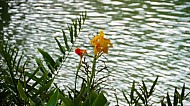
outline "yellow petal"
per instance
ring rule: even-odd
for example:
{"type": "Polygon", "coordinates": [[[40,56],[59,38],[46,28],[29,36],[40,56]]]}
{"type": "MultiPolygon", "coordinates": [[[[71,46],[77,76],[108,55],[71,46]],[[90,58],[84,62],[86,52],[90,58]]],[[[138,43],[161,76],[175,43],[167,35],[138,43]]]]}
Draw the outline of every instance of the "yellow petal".
{"type": "Polygon", "coordinates": [[[100,34],[96,35],[91,41],[91,43],[94,47],[94,54],[97,54],[102,52],[108,54],[108,51],[109,47],[112,47],[112,44],[109,39],[104,38],[104,34],[103,30],[100,30],[100,34]]]}

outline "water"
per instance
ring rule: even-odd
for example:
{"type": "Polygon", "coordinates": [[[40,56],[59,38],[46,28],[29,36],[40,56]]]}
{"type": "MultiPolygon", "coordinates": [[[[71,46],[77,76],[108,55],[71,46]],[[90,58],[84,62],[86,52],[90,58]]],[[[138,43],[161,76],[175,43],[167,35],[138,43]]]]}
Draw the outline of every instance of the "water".
{"type": "MultiPolygon", "coordinates": [[[[159,77],[155,93],[157,95],[165,96],[167,92],[173,93],[175,87],[181,88],[184,82],[189,92],[190,90],[190,22],[190,1],[186,0],[157,0],[153,1],[147,0],[119,0],[115,1],[105,0],[97,1],[99,0],[66,0],[68,1],[60,0],[30,0],[26,1],[22,1],[9,1],[9,10],[1,5],[0,9],[8,10],[1,13],[0,24],[1,22],[0,30],[2,34],[3,31],[7,39],[18,44],[20,49],[26,52],[29,57],[40,56],[36,48],[42,48],[54,55],[59,54],[53,37],[57,36],[61,38],[61,29],[66,29],[67,27],[66,23],[70,22],[70,19],[74,19],[77,15],[83,11],[87,11],[88,18],[84,25],[83,30],[75,46],[81,47],[92,51],[93,48],[85,47],[89,42],[89,36],[92,37],[92,35],[97,33],[101,29],[103,29],[107,38],[111,39],[114,47],[110,50],[109,55],[105,55],[108,59],[107,65],[109,68],[109,72],[102,73],[105,75],[110,74],[105,84],[107,89],[110,89],[108,93],[108,98],[111,102],[111,105],[117,104],[113,93],[117,93],[120,105],[124,105],[123,97],[120,90],[124,89],[128,90],[133,80],[140,82],[144,79],[149,86],[158,74],[159,77]]],[[[62,85],[73,84],[74,72],[73,67],[76,67],[78,60],[73,52],[67,60],[68,64],[63,67],[58,77],[59,81],[62,85]]],[[[1,0],[0,3],[4,5],[6,4],[1,0]]],[[[155,98],[155,101],[161,99],[155,98]]],[[[188,99],[187,104],[190,99],[188,99]]]]}

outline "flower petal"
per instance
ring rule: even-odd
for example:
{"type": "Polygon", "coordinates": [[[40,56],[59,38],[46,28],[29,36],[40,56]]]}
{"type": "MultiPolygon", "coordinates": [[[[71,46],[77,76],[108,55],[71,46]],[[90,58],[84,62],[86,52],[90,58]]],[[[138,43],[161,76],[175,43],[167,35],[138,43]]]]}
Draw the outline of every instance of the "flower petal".
{"type": "Polygon", "coordinates": [[[91,43],[94,47],[94,54],[97,54],[102,52],[108,54],[108,47],[112,47],[112,44],[109,39],[104,38],[104,33],[102,29],[100,32],[100,34],[96,35],[91,41],[91,43]]]}

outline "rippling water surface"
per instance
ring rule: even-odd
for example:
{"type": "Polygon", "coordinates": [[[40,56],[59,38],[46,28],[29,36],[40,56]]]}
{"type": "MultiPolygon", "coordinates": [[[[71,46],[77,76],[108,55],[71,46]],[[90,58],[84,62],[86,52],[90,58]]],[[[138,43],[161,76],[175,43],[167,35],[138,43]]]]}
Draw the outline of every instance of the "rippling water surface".
{"type": "MultiPolygon", "coordinates": [[[[190,1],[186,0],[139,0],[117,0],[113,1],[109,0],[43,0],[28,0],[19,2],[11,1],[8,3],[9,9],[1,14],[0,20],[1,24],[0,31],[5,33],[5,36],[13,42],[15,42],[20,45],[19,47],[27,53],[29,57],[32,57],[38,55],[37,48],[42,48],[56,55],[58,50],[53,37],[57,36],[61,38],[61,29],[67,29],[67,23],[72,19],[76,18],[77,15],[83,11],[87,11],[88,18],[84,25],[83,30],[75,46],[86,48],[85,45],[89,43],[89,35],[91,37],[101,29],[103,29],[107,38],[111,39],[114,45],[107,56],[108,60],[107,65],[109,68],[109,72],[102,73],[106,75],[109,74],[106,84],[106,88],[110,89],[108,95],[109,100],[111,100],[111,105],[115,105],[116,101],[113,93],[117,93],[121,105],[124,105],[123,98],[124,98],[119,90],[125,89],[128,90],[133,80],[137,82],[145,80],[149,86],[156,77],[156,76],[160,76],[156,88],[155,94],[160,95],[166,95],[167,91],[173,94],[174,86],[180,89],[185,82],[189,92],[190,90],[190,1]],[[114,89],[118,89],[115,92],[114,89]]],[[[72,51],[71,56],[67,59],[67,63],[62,69],[58,77],[59,81],[62,85],[73,84],[74,74],[74,69],[77,65],[78,59],[72,51]]],[[[0,10],[1,10],[6,7],[1,7],[0,10]]],[[[155,101],[161,99],[155,98],[155,101]]]]}

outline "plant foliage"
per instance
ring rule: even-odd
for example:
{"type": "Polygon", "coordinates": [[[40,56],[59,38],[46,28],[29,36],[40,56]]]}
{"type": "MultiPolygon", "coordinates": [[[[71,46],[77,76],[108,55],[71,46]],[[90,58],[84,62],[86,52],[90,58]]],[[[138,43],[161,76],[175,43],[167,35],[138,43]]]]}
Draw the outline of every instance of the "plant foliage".
{"type": "MultiPolygon", "coordinates": [[[[25,105],[30,106],[93,106],[108,106],[109,103],[101,88],[99,87],[107,76],[96,78],[96,77],[100,71],[108,69],[103,60],[103,65],[101,65],[101,68],[96,68],[98,67],[96,63],[101,60],[98,59],[105,51],[95,54],[94,56],[86,55],[88,57],[93,57],[92,64],[89,64],[85,59],[86,57],[82,58],[83,54],[80,53],[84,53],[87,51],[83,50],[79,51],[80,59],[78,67],[76,71],[75,84],[73,88],[67,87],[70,89],[66,95],[64,90],[60,89],[54,81],[55,78],[62,66],[62,65],[66,64],[65,61],[72,49],[85,21],[87,17],[86,12],[83,12],[79,17],[73,20],[71,24],[67,24],[68,32],[70,33],[66,33],[66,31],[62,30],[62,37],[64,41],[63,45],[56,36],[54,38],[61,54],[54,59],[48,52],[40,48],[37,49],[42,56],[42,58],[35,57],[36,67],[29,68],[29,59],[24,57],[24,53],[20,51],[17,47],[9,42],[4,40],[0,42],[0,60],[3,62],[0,65],[0,106],[10,106],[14,105],[21,106],[25,105]],[[82,83],[79,89],[76,88],[78,78],[82,79],[82,83]],[[79,73],[86,75],[84,76],[80,76],[79,73]]],[[[133,106],[149,106],[154,104],[150,102],[155,89],[155,87],[158,81],[158,76],[156,78],[149,90],[148,87],[143,80],[139,88],[136,87],[136,83],[137,82],[133,81],[132,86],[129,93],[123,89],[122,93],[126,101],[126,105],[133,106]]],[[[176,87],[172,97],[167,93],[166,97],[162,97],[164,98],[158,103],[161,103],[161,106],[184,106],[183,102],[187,97],[189,93],[185,95],[185,84],[184,84],[180,93],[176,87]]],[[[107,42],[106,47],[104,42],[98,42],[95,46],[99,44],[104,43],[106,49],[108,44],[112,46],[111,42],[106,38],[100,40],[107,42]]],[[[117,95],[115,94],[117,102],[117,106],[119,106],[117,95]]],[[[100,39],[100,34],[95,38],[99,37],[100,39]]]]}

